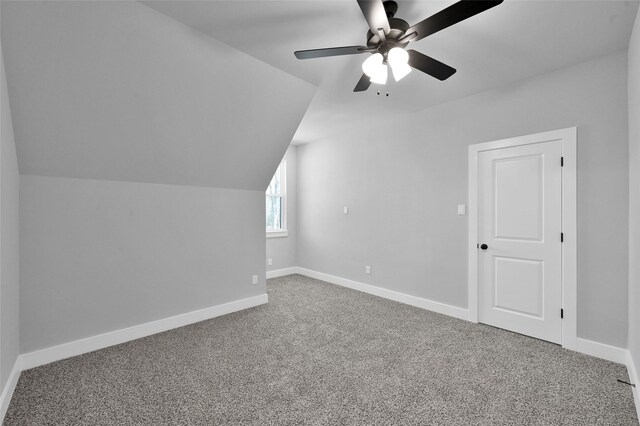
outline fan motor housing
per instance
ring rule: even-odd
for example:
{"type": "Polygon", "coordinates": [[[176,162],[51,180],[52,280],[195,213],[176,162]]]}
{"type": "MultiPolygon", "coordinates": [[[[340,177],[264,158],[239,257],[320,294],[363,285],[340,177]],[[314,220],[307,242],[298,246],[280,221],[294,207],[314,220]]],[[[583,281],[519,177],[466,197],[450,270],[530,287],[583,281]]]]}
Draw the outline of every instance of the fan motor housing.
{"type": "Polygon", "coordinates": [[[385,40],[383,41],[379,35],[373,33],[370,29],[367,33],[367,46],[373,48],[377,48],[380,53],[385,54],[392,48],[398,46],[404,47],[407,43],[399,43],[397,42],[406,32],[411,26],[406,21],[394,17],[398,9],[398,4],[392,0],[383,1],[383,4],[390,28],[390,32],[385,35],[385,40]]]}
{"type": "Polygon", "coordinates": [[[400,44],[396,41],[403,37],[410,26],[406,21],[398,18],[389,18],[390,32],[385,35],[386,41],[382,41],[379,35],[373,34],[371,30],[368,30],[367,35],[367,46],[379,48],[387,44],[391,45],[388,50],[392,47],[396,47],[397,46],[402,47],[406,46],[409,42],[400,44]]]}

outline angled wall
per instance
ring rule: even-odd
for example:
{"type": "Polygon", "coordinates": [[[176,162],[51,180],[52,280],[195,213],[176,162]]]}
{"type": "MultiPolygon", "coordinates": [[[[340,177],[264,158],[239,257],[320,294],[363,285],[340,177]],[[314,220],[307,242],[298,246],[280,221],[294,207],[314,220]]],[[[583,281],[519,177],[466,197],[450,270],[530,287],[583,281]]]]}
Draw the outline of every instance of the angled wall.
{"type": "Polygon", "coordinates": [[[301,120],[315,90],[313,86],[198,32],[136,1],[42,2],[3,1],[1,30],[21,174],[257,190],[264,190],[301,120]]]}
{"type": "Polygon", "coordinates": [[[298,147],[298,230],[298,264],[302,267],[459,307],[467,307],[467,216],[457,216],[456,205],[467,203],[467,145],[574,126],[578,126],[578,337],[619,347],[626,347],[628,296],[628,199],[627,52],[623,51],[422,111],[382,126],[362,127],[339,137],[298,147]],[[365,275],[365,265],[373,266],[373,276],[365,275]],[[350,215],[342,215],[343,206],[350,206],[350,215]]]}

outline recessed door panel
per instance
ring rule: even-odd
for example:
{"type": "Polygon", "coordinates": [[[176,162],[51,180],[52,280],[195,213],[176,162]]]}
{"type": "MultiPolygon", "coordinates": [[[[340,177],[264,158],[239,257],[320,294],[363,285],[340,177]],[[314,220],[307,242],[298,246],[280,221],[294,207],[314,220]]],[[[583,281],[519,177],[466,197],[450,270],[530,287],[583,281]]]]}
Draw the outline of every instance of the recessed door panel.
{"type": "Polygon", "coordinates": [[[541,240],[543,223],[543,189],[544,185],[543,162],[542,154],[529,156],[509,158],[501,158],[493,160],[495,193],[494,226],[496,238],[534,240],[541,240]]]}
{"type": "Polygon", "coordinates": [[[494,307],[509,312],[522,315],[527,315],[539,318],[543,317],[544,274],[542,261],[501,257],[494,257],[494,307]]]}

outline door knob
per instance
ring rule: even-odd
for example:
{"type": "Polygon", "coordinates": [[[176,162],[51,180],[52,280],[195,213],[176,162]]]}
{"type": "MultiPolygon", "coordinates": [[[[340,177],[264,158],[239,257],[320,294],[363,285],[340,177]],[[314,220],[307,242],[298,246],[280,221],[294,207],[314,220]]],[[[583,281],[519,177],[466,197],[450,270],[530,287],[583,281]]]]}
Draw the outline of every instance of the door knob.
{"type": "Polygon", "coordinates": [[[483,250],[487,250],[488,249],[488,245],[487,244],[483,244],[479,247],[483,250]]]}

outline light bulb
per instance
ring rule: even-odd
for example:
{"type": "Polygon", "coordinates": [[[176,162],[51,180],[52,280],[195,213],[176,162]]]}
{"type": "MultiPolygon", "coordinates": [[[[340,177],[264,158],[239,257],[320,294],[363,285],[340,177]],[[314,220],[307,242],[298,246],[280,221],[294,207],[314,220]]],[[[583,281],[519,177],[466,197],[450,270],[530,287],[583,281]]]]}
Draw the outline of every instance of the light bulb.
{"type": "Polygon", "coordinates": [[[411,72],[411,68],[408,64],[409,56],[407,52],[402,48],[394,47],[389,51],[388,56],[388,62],[392,69],[393,74],[396,81],[400,80],[404,77],[411,72]]]}
{"type": "Polygon", "coordinates": [[[387,79],[388,72],[387,67],[383,62],[384,59],[381,53],[375,53],[365,60],[362,65],[363,72],[370,77],[370,82],[378,84],[385,84],[387,79]]]}

